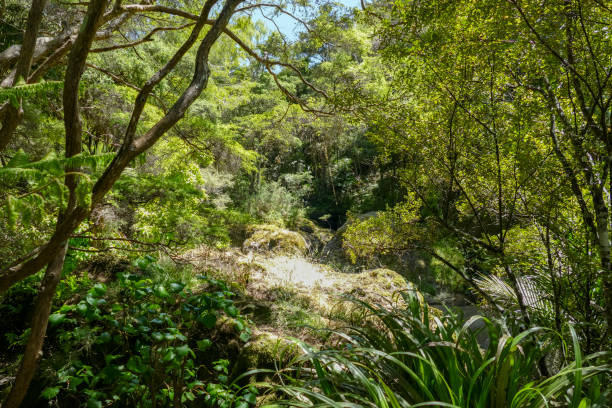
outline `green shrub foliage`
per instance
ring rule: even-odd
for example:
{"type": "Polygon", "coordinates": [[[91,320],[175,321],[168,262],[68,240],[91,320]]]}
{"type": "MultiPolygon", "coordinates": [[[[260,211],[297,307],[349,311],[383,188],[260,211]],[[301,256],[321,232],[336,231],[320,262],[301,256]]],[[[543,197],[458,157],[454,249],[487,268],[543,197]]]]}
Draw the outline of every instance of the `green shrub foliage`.
{"type": "MultiPolygon", "coordinates": [[[[202,285],[196,290],[189,289],[183,282],[170,282],[166,284],[153,284],[152,280],[141,274],[125,273],[120,276],[117,287],[96,283],[79,302],[60,307],[50,318],[51,332],[63,354],[70,357],[57,371],[56,382],[43,390],[41,396],[49,400],[70,401],[71,406],[103,407],[108,405],[147,407],[183,406],[244,407],[252,406],[255,396],[253,388],[239,388],[228,376],[229,360],[213,357],[220,346],[213,343],[213,334],[220,321],[232,326],[236,337],[244,342],[249,339],[250,331],[245,318],[240,315],[232,299],[234,295],[223,282],[199,275],[202,285]]],[[[148,269],[159,266],[149,260],[142,258],[136,264],[148,269]]]]}

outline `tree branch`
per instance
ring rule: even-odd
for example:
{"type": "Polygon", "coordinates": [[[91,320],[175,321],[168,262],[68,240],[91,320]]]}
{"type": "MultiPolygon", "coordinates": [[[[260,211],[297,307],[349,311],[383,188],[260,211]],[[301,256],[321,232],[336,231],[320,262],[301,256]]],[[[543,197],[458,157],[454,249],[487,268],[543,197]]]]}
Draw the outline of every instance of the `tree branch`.
{"type": "Polygon", "coordinates": [[[150,32],[142,38],[136,41],[130,43],[111,46],[105,47],[95,48],[90,51],[92,53],[98,53],[111,51],[119,49],[127,48],[136,46],[145,42],[152,41],[152,37],[156,32],[163,31],[181,30],[187,27],[194,25],[194,23],[189,23],[176,27],[157,27],[150,32]]]}

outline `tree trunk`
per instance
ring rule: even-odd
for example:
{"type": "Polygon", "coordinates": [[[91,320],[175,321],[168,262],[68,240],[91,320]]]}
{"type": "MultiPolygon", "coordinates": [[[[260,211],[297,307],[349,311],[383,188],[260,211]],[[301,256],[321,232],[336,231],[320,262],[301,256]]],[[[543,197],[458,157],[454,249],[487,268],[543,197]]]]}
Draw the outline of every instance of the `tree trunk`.
{"type": "Polygon", "coordinates": [[[2,406],[5,408],[18,408],[26,394],[30,383],[36,371],[39,361],[42,356],[42,347],[48,323],[50,313],[56,288],[60,280],[68,243],[66,241],[55,257],[49,264],[40,287],[34,310],[34,315],[31,327],[31,332],[27,343],[25,352],[18,371],[16,375],[16,379],[6,400],[2,406]]]}
{"type": "Polygon", "coordinates": [[[2,127],[0,129],[0,153],[7,147],[11,140],[13,134],[17,127],[21,122],[23,114],[23,110],[21,105],[17,108],[13,106],[9,101],[1,108],[3,111],[3,118],[1,123],[2,127]]]}
{"type": "MultiPolygon", "coordinates": [[[[28,16],[27,25],[14,76],[7,77],[7,84],[3,82],[1,86],[11,87],[18,83],[20,78],[26,81],[29,73],[35,49],[37,37],[45,6],[47,0],[33,0],[28,16]]],[[[17,127],[21,122],[23,115],[22,105],[20,100],[20,106],[16,108],[9,103],[6,105],[6,112],[3,119],[0,131],[0,152],[4,150],[10,142],[13,134],[17,127]]]]}
{"type": "Polygon", "coordinates": [[[603,287],[605,306],[605,316],[607,324],[607,331],[608,335],[612,336],[612,271],[611,248],[608,223],[609,223],[609,214],[604,202],[603,194],[594,195],[594,203],[596,212],[597,232],[597,242],[599,251],[601,268],[602,268],[601,275],[603,283],[603,287]]]}
{"type": "MultiPolygon", "coordinates": [[[[77,179],[67,175],[65,182],[70,191],[69,203],[65,212],[59,217],[55,233],[46,246],[32,259],[13,268],[9,268],[6,274],[0,277],[0,294],[16,282],[37,272],[50,259],[37,301],[32,329],[24,357],[15,382],[4,407],[17,408],[23,399],[35,372],[40,356],[45,333],[56,287],[60,279],[69,237],[83,220],[90,214],[91,207],[76,206],[75,188],[77,179]]],[[[236,7],[242,0],[227,0],[211,28],[206,34],[198,49],[194,76],[189,86],[164,117],[142,136],[134,140],[127,136],[124,144],[104,173],[92,188],[92,206],[101,201],[132,159],[150,147],[176,123],[181,119],[190,105],[195,101],[207,84],[209,77],[208,57],[210,50],[229,21],[236,7]]],[[[71,51],[64,87],[64,115],[66,135],[66,157],[72,156],[80,151],[80,121],[77,96],[78,84],[98,20],[106,7],[108,0],[92,0],[89,5],[85,23],[71,51]]],[[[194,42],[216,0],[208,0],[204,6],[199,24],[192,36],[194,42]]],[[[162,79],[183,56],[186,50],[180,50],[178,55],[167,70],[162,70],[157,82],[162,79]]],[[[140,95],[136,107],[146,102],[146,95],[140,95]]]]}
{"type": "Polygon", "coordinates": [[[26,82],[30,69],[35,49],[37,37],[44,10],[47,0],[33,0],[28,15],[27,25],[22,44],[19,60],[17,64],[15,77],[13,81],[13,86],[21,78],[26,82]]]}
{"type": "MultiPolygon", "coordinates": [[[[61,274],[68,245],[68,238],[81,221],[69,223],[71,227],[58,235],[65,223],[63,221],[74,215],[77,201],[76,190],[78,179],[72,174],[67,174],[64,179],[69,191],[69,198],[67,207],[58,217],[55,242],[51,241],[46,249],[51,259],[49,263],[37,297],[31,331],[21,365],[17,373],[15,382],[5,403],[5,408],[18,408],[26,394],[37,367],[42,354],[42,348],[56,288],[61,278],[61,274]],[[49,247],[58,247],[54,251],[49,247]]],[[[80,80],[96,29],[107,6],[109,0],[91,0],[82,29],[71,52],[65,78],[63,100],[65,129],[66,133],[66,157],[71,157],[81,152],[81,123],[79,114],[78,91],[80,80]]],[[[65,171],[69,173],[79,170],[68,166],[65,171]]],[[[36,2],[44,4],[44,0],[36,2]]]]}

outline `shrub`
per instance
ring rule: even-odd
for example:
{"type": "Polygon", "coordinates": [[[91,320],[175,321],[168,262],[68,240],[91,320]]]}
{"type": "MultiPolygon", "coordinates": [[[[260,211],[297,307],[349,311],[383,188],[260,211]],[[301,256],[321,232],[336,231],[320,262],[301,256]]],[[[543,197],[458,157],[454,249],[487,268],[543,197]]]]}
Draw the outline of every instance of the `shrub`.
{"type": "Polygon", "coordinates": [[[610,396],[611,367],[602,363],[605,356],[600,354],[582,357],[574,329],[569,327],[574,349],[564,347],[565,343],[561,342],[565,358],[565,365],[553,375],[547,377],[539,374],[540,363],[551,346],[560,344],[551,340],[555,334],[536,327],[513,336],[501,324],[476,315],[464,323],[457,315],[447,313],[440,317],[431,316],[416,296],[410,293],[402,293],[407,304],[405,309],[390,310],[355,300],[364,313],[363,326],[351,327],[346,334],[337,333],[341,341],[335,346],[319,351],[300,341],[305,354],[293,368],[282,373],[283,385],[273,389],[285,397],[273,404],[279,406],[384,407],[432,406],[455,407],[536,407],[555,406],[582,407],[605,407],[610,396]],[[479,320],[484,324],[481,330],[475,330],[470,327],[479,320]],[[480,331],[487,336],[479,341],[480,331]]]}
{"type": "Polygon", "coordinates": [[[290,191],[278,182],[272,181],[267,181],[262,183],[254,194],[248,197],[244,205],[246,211],[253,216],[268,223],[276,223],[282,226],[295,224],[296,220],[305,216],[305,212],[302,201],[290,191]]]}
{"type": "MultiPolygon", "coordinates": [[[[42,398],[70,401],[70,406],[102,407],[111,405],[118,406],[157,407],[176,406],[248,407],[254,405],[256,389],[242,388],[231,382],[228,373],[229,360],[215,357],[213,331],[219,319],[234,327],[237,337],[246,342],[251,334],[246,321],[239,313],[231,298],[233,294],[222,281],[200,276],[207,290],[195,292],[180,281],[160,284],[140,275],[127,273],[120,276],[117,288],[109,288],[101,283],[95,284],[77,304],[64,305],[50,316],[51,333],[68,358],[69,363],[57,369],[56,383],[42,390],[42,398]]],[[[140,259],[137,266],[149,269],[153,263],[146,259],[140,259]]]]}

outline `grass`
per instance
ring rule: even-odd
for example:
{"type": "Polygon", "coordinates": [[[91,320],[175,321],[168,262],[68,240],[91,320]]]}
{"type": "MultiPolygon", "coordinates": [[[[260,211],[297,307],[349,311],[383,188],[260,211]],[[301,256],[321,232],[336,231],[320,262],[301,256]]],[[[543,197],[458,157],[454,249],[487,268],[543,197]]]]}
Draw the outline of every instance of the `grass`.
{"type": "Polygon", "coordinates": [[[558,333],[542,328],[533,328],[513,335],[500,323],[477,315],[464,322],[458,316],[449,313],[439,317],[431,316],[426,307],[411,293],[404,293],[407,308],[388,310],[375,305],[353,300],[363,310],[362,324],[334,334],[338,340],[333,347],[317,350],[303,342],[298,342],[304,352],[290,368],[279,372],[282,386],[273,387],[275,394],[283,396],[267,406],[316,407],[383,407],[395,408],[419,406],[505,408],[561,406],[579,408],[609,407],[611,373],[609,355],[601,354],[582,356],[578,338],[572,327],[568,329],[569,346],[562,340],[558,333]],[[539,371],[543,360],[552,347],[561,348],[564,360],[551,376],[543,376],[539,371]],[[470,328],[478,319],[483,321],[489,346],[483,350],[477,339],[479,330],[470,328]]]}

